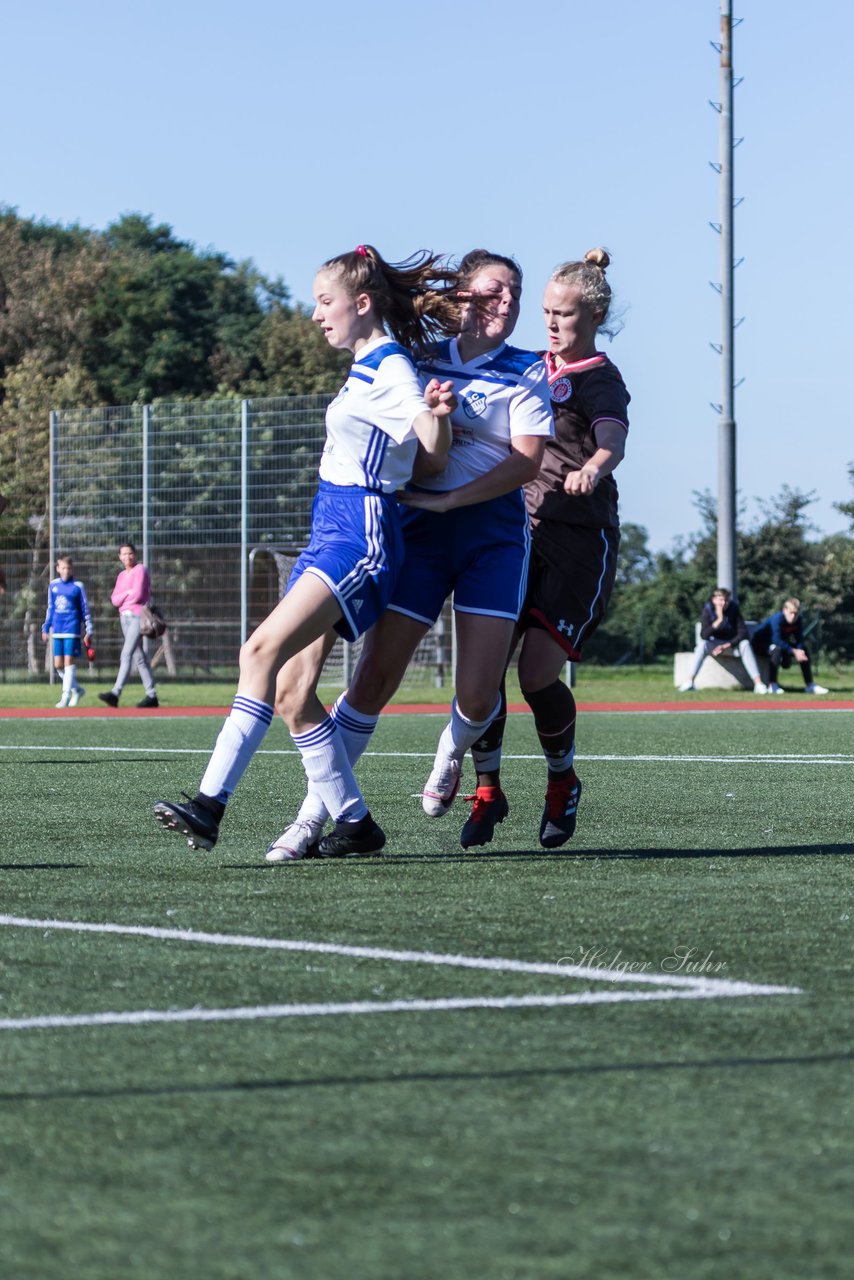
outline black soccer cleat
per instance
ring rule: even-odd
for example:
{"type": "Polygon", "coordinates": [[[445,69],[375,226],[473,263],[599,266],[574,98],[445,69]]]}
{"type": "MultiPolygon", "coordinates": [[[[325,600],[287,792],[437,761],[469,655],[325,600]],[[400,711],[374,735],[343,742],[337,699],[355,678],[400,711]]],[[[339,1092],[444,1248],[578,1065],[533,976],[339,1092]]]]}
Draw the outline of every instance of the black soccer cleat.
{"type": "Polygon", "coordinates": [[[211,850],[217,842],[219,831],[219,823],[210,809],[192,799],[186,805],[161,801],[154,805],[154,817],[165,829],[182,833],[191,849],[211,850]]]}
{"type": "Polygon", "coordinates": [[[157,695],[146,695],[143,699],[136,704],[137,708],[158,708],[160,704],[157,695]]]}
{"type": "Polygon", "coordinates": [[[549,780],[546,795],[546,802],[541,823],[539,837],[541,846],[549,849],[561,846],[573,836],[576,827],[577,809],[582,788],[580,780],[574,776],[570,779],[549,780]]]}
{"type": "Polygon", "coordinates": [[[463,848],[486,845],[492,841],[496,825],[502,823],[509,813],[509,806],[506,796],[499,786],[479,786],[474,797],[466,797],[473,800],[472,810],[461,831],[460,843],[463,848]]]}
{"type": "Polygon", "coordinates": [[[117,708],[119,704],[119,698],[111,691],[107,692],[99,692],[97,696],[104,703],[113,708],[117,708]]]}
{"type": "Polygon", "coordinates": [[[380,853],[386,842],[386,835],[369,813],[357,822],[338,821],[331,833],[319,840],[317,848],[317,858],[340,858],[380,853]]]}

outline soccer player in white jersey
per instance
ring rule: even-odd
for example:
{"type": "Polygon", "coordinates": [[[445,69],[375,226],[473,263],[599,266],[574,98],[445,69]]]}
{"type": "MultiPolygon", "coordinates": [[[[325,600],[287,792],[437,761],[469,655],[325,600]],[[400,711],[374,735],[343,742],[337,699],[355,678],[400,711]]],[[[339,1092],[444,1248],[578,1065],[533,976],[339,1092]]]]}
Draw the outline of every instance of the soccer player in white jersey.
{"type": "Polygon", "coordinates": [[[311,661],[302,664],[304,685],[297,700],[287,700],[286,679],[279,687],[290,730],[307,775],[337,825],[320,850],[323,856],[378,852],[386,840],[371,817],[355,781],[339,727],[317,698],[316,687],[324,660],[338,634],[353,641],[384,611],[402,563],[401,513],[394,493],[410,479],[417,458],[426,472],[444,467],[451,441],[449,415],[455,404],[450,381],[430,380],[423,391],[408,348],[457,328],[459,309],[442,287],[456,278],[433,256],[423,252],[400,264],[387,264],[372,246],[361,246],[326,262],[315,277],[313,318],[332,347],[352,350],[355,359],[342,390],[326,411],[327,438],[319,469],[321,487],[313,503],[311,541],[294,566],[284,598],[241,648],[238,690],[195,797],[184,804],[157,802],[153,815],[165,828],[183,833],[191,848],[211,849],[216,842],[225,807],[273,718],[278,675],[295,655],[306,651],[311,661]]]}
{"type": "MultiPolygon", "coordinates": [[[[404,519],[405,565],[386,612],[368,634],[350,689],[338,701],[335,711],[353,764],[366,747],[382,709],[398,687],[418,643],[436,621],[446,598],[453,592],[457,634],[456,695],[423,796],[424,811],[433,818],[447,813],[459,787],[462,761],[468,748],[479,739],[502,705],[499,690],[516,623],[524,598],[530,538],[522,486],[537,474],[553,425],[546,370],[540,356],[507,345],[519,315],[522,275],[515,260],[486,250],[473,250],[459,264],[458,295],[463,302],[459,335],[424,352],[418,362],[423,377],[450,381],[457,400],[452,416],[453,440],[447,465],[439,474],[421,479],[401,497],[409,509],[404,519]]],[[[270,848],[268,859],[310,855],[328,815],[318,792],[311,789],[295,821],[270,848]]]]}

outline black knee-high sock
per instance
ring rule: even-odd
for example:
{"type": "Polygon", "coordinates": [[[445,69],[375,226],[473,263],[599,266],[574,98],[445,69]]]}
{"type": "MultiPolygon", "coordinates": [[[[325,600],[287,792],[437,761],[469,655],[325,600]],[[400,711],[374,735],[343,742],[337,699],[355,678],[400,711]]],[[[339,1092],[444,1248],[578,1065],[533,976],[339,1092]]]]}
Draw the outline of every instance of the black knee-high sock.
{"type": "Polygon", "coordinates": [[[548,767],[550,778],[564,778],[574,771],[576,704],[570,688],[560,680],[555,680],[553,684],[543,689],[531,692],[521,690],[534,716],[535,725],[548,767]]]}
{"type": "Polygon", "coordinates": [[[507,717],[506,679],[502,679],[500,688],[501,710],[471,749],[472,759],[476,769],[478,786],[499,786],[502,746],[507,717]]]}

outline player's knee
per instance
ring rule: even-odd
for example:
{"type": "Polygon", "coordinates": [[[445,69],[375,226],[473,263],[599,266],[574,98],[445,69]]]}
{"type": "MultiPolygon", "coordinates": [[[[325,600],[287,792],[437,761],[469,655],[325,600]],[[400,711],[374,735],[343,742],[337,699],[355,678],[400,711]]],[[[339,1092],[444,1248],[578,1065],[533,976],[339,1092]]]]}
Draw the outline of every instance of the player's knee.
{"type": "Polygon", "coordinates": [[[355,708],[366,715],[379,714],[396,690],[398,684],[391,673],[378,664],[371,662],[359,664],[347,692],[347,700],[355,708]]]}

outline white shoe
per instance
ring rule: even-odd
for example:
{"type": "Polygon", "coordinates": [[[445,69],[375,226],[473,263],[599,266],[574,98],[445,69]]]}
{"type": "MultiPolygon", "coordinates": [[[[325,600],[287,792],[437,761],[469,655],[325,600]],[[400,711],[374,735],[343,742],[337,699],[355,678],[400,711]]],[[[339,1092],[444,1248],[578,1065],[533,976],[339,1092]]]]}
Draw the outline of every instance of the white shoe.
{"type": "Polygon", "coordinates": [[[316,855],[318,841],[325,825],[325,820],[316,821],[298,820],[293,823],[275,840],[270,844],[266,852],[266,861],[273,863],[295,860],[316,855]]]}
{"type": "Polygon", "coordinates": [[[784,692],[783,688],[779,684],[775,683],[771,683],[768,687],[768,691],[773,694],[783,694],[784,692]]]}
{"type": "Polygon", "coordinates": [[[78,685],[76,688],[72,689],[68,703],[69,707],[76,707],[79,703],[80,699],[84,696],[86,691],[84,687],[78,685]]]}
{"type": "Polygon", "coordinates": [[[689,680],[680,685],[678,691],[683,692],[695,691],[695,686],[693,680],[689,680]]]}
{"type": "Polygon", "coordinates": [[[761,695],[765,695],[769,693],[768,687],[762,682],[757,682],[754,686],[753,690],[754,694],[761,695]]]}
{"type": "Polygon", "coordinates": [[[69,705],[70,697],[70,693],[63,693],[59,700],[56,704],[56,708],[67,708],[69,705]]]}
{"type": "Polygon", "coordinates": [[[461,762],[454,758],[437,754],[434,766],[422,793],[422,805],[425,813],[432,817],[442,817],[448,812],[459,789],[461,778],[461,762]]]}
{"type": "Polygon", "coordinates": [[[816,683],[810,683],[805,688],[805,692],[816,695],[823,695],[828,693],[829,689],[816,683]]]}

